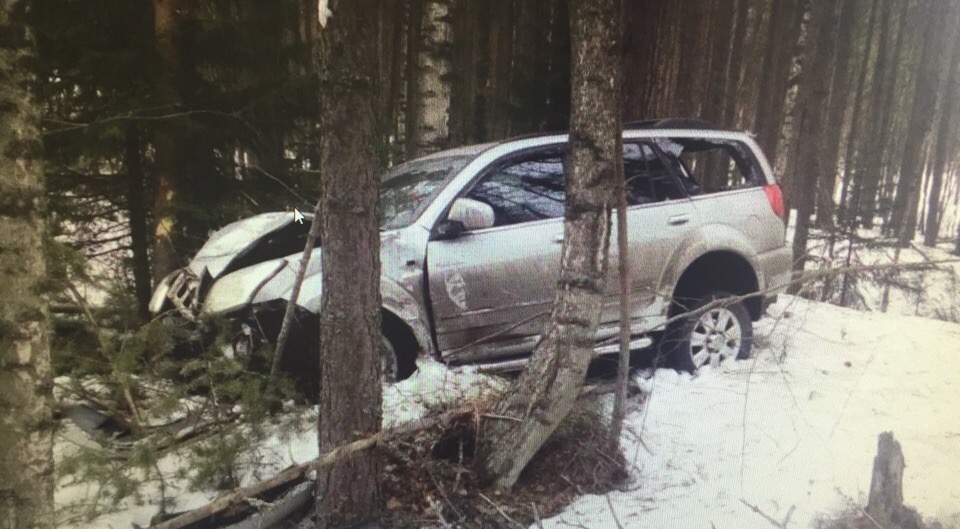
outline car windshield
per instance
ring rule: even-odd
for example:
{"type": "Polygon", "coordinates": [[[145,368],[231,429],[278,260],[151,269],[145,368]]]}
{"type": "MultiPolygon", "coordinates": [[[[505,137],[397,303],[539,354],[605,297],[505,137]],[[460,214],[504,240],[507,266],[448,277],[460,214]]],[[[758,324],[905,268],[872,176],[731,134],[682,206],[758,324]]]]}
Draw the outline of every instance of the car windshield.
{"type": "Polygon", "coordinates": [[[397,166],[384,175],[381,181],[380,197],[381,207],[381,229],[394,229],[408,226],[419,216],[436,195],[446,184],[451,179],[472,160],[474,156],[458,155],[460,156],[448,156],[414,161],[397,166]]]}

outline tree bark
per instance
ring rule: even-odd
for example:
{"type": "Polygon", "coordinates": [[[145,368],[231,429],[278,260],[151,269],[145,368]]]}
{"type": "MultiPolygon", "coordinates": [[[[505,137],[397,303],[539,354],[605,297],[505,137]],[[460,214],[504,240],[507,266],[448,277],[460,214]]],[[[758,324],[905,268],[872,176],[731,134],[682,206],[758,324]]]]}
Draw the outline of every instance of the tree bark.
{"type": "Polygon", "coordinates": [[[53,457],[52,383],[49,347],[46,334],[46,302],[42,295],[42,285],[46,269],[44,251],[44,191],[38,106],[30,96],[23,58],[32,52],[33,44],[25,27],[15,18],[14,11],[23,7],[16,0],[1,0],[0,5],[0,88],[4,102],[0,109],[0,291],[4,292],[0,299],[0,529],[38,529],[54,527],[53,506],[54,478],[53,457]]]}
{"type": "Polygon", "coordinates": [[[425,0],[423,6],[423,17],[420,29],[420,37],[416,86],[418,104],[412,134],[413,148],[412,153],[413,157],[419,157],[442,149],[447,146],[450,134],[449,125],[451,93],[450,75],[451,71],[452,31],[451,26],[452,8],[453,0],[425,0]]]}
{"type": "Polygon", "coordinates": [[[840,166],[839,161],[842,131],[848,106],[850,102],[850,90],[853,79],[851,65],[855,45],[854,41],[856,21],[859,0],[843,0],[836,34],[839,40],[835,44],[835,58],[831,66],[832,78],[829,93],[829,106],[820,147],[824,163],[818,176],[816,212],[817,223],[820,227],[831,229],[834,225],[834,195],[840,166]]]}
{"type": "MultiPolygon", "coordinates": [[[[378,12],[383,0],[342,0],[330,3],[333,16],[320,34],[320,106],[322,201],[321,212],[323,250],[322,297],[320,316],[320,389],[318,430],[319,451],[321,455],[339,446],[376,433],[380,429],[382,408],[380,351],[380,241],[378,215],[378,170],[376,160],[376,105],[377,57],[375,26],[368,22],[369,14],[378,12]]],[[[347,527],[377,519],[382,509],[381,462],[378,453],[360,452],[318,472],[316,505],[319,527],[347,527]]]]}
{"type": "Polygon", "coordinates": [[[874,519],[883,523],[889,523],[903,506],[903,473],[905,466],[904,456],[900,445],[894,438],[891,432],[884,432],[878,436],[878,452],[875,458],[866,512],[874,519]]]}
{"type": "Polygon", "coordinates": [[[952,129],[953,115],[955,111],[960,69],[958,65],[958,48],[960,48],[960,27],[957,23],[957,11],[955,7],[951,17],[954,27],[954,42],[949,53],[948,64],[949,71],[945,80],[941,85],[943,105],[940,112],[939,123],[934,151],[934,161],[931,178],[930,187],[927,198],[926,227],[924,235],[924,245],[932,247],[936,245],[940,229],[940,221],[941,209],[940,205],[943,183],[950,155],[949,146],[952,129]]]}
{"type": "Polygon", "coordinates": [[[770,20],[766,37],[767,44],[760,74],[760,85],[758,89],[759,100],[757,104],[757,128],[758,142],[769,160],[773,161],[778,158],[778,141],[784,114],[784,103],[791,71],[791,54],[794,50],[793,46],[781,44],[785,42],[796,42],[796,30],[799,26],[798,19],[801,0],[777,0],[772,2],[770,20]]]}
{"type": "MultiPolygon", "coordinates": [[[[873,0],[870,5],[866,28],[863,53],[860,61],[858,79],[855,91],[851,120],[845,146],[845,150],[839,207],[838,222],[842,227],[850,227],[856,222],[856,202],[853,197],[857,194],[850,189],[859,181],[856,174],[858,164],[857,159],[862,120],[863,102],[871,51],[878,8],[878,0],[873,0]]],[[[844,280],[844,292],[849,279],[845,276],[844,280]]]]}
{"type": "Polygon", "coordinates": [[[145,192],[145,178],[142,161],[142,148],[140,132],[136,126],[129,126],[126,131],[124,154],[124,162],[127,184],[127,205],[131,242],[132,269],[139,316],[142,321],[149,321],[150,315],[148,307],[152,292],[149,253],[149,236],[146,217],[147,207],[145,192]]]}
{"type": "Polygon", "coordinates": [[[857,173],[858,181],[853,198],[855,215],[859,215],[861,225],[867,228],[872,228],[876,211],[876,202],[881,180],[883,151],[887,130],[881,128],[885,123],[889,123],[889,114],[893,111],[884,106],[886,90],[893,88],[890,79],[895,79],[895,75],[890,74],[897,69],[890,64],[891,44],[890,44],[892,1],[881,2],[880,31],[876,59],[873,65],[871,86],[870,111],[867,117],[870,124],[863,150],[860,154],[857,173]]]}
{"type": "Polygon", "coordinates": [[[893,214],[899,211],[903,212],[902,222],[895,217],[891,218],[891,233],[898,235],[898,244],[902,247],[908,246],[914,235],[916,226],[916,204],[918,200],[918,190],[926,164],[924,153],[924,147],[931,130],[938,102],[941,71],[941,57],[943,50],[946,19],[950,11],[946,0],[929,0],[924,19],[930,21],[924,40],[919,69],[916,80],[914,97],[899,174],[900,180],[893,206],[893,214]]]}
{"type": "Polygon", "coordinates": [[[566,162],[567,188],[565,210],[565,231],[557,296],[547,329],[528,366],[510,391],[494,405],[494,412],[481,420],[478,443],[478,464],[482,478],[499,489],[508,489],[515,483],[522,470],[570,410],[581,386],[591,357],[602,303],[608,256],[611,203],[622,161],[620,110],[620,44],[622,36],[622,7],[619,0],[574,0],[571,13],[573,53],[570,148],[566,162]]]}
{"type": "Polygon", "coordinates": [[[796,40],[791,42],[793,53],[790,60],[789,77],[782,95],[783,99],[781,124],[777,134],[778,140],[774,161],[775,171],[782,179],[781,184],[784,189],[784,197],[789,207],[793,208],[800,196],[801,191],[798,176],[793,169],[796,165],[799,145],[798,138],[806,109],[798,97],[804,74],[808,72],[810,57],[810,50],[815,50],[815,44],[809,36],[813,0],[801,0],[798,10],[797,19],[799,26],[793,33],[797,35],[796,40]]]}
{"type": "MultiPolygon", "coordinates": [[[[837,32],[835,3],[815,2],[810,7],[810,28],[804,38],[803,58],[799,75],[796,111],[791,121],[796,128],[796,136],[791,140],[797,147],[783,148],[783,152],[795,154],[788,158],[783,174],[787,182],[787,199],[797,211],[796,229],[793,243],[794,271],[803,270],[811,216],[814,210],[819,175],[826,171],[834,172],[835,160],[825,160],[819,151],[820,144],[817,140],[823,137],[827,105],[823,104],[829,97],[837,32]]],[[[798,284],[790,290],[799,289],[798,284]]]]}
{"type": "MultiPolygon", "coordinates": [[[[156,190],[153,215],[155,224],[152,253],[154,283],[159,281],[178,267],[180,260],[177,250],[176,234],[178,230],[175,203],[177,196],[177,151],[176,130],[169,121],[161,121],[157,127],[154,142],[154,173],[156,181],[156,190]]],[[[171,112],[180,105],[179,82],[180,61],[176,40],[180,24],[180,0],[153,0],[155,50],[159,60],[156,66],[155,90],[159,105],[171,112]]]]}

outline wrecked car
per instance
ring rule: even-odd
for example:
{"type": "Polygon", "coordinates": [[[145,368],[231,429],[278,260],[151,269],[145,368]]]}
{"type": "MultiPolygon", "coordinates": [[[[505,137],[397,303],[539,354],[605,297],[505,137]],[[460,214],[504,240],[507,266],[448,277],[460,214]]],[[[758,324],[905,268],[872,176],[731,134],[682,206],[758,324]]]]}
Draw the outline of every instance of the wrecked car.
{"type": "MultiPolygon", "coordinates": [[[[519,367],[537,344],[554,300],[564,231],[564,158],[568,136],[555,133],[447,150],[394,167],[381,178],[382,325],[386,376],[400,380],[415,372],[417,358],[427,354],[449,364],[476,364],[506,369],[519,367]]],[[[785,242],[784,200],[767,161],[749,134],[719,129],[689,119],[634,123],[623,134],[624,169],[627,182],[632,301],[631,349],[656,345],[682,368],[693,369],[750,354],[753,324],[790,278],[791,253],[785,242]],[[707,309],[681,319],[672,317],[708,305],[707,309]]],[[[238,333],[228,353],[241,359],[258,343],[270,343],[277,335],[293,286],[310,223],[295,223],[292,212],[266,213],[228,225],[215,233],[186,267],[160,281],[149,308],[185,326],[203,315],[220,315],[237,323],[238,333]]],[[[305,376],[314,376],[323,246],[321,239],[312,255],[296,308],[294,336],[285,356],[285,370],[305,376]]],[[[618,281],[610,280],[594,349],[598,355],[618,351],[618,281]]],[[[617,270],[617,245],[611,245],[610,270],[617,270]]]]}

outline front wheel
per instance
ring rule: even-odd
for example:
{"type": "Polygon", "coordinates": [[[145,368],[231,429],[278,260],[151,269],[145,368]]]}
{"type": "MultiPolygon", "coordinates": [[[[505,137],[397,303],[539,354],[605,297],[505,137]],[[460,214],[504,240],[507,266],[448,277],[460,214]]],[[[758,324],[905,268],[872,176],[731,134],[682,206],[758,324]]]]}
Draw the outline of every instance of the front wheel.
{"type": "Polygon", "coordinates": [[[686,309],[691,315],[670,325],[663,338],[663,347],[679,369],[694,372],[707,365],[716,366],[727,360],[748,358],[751,354],[753,338],[752,320],[744,302],[735,300],[735,295],[725,291],[717,290],[695,300],[686,309]]]}

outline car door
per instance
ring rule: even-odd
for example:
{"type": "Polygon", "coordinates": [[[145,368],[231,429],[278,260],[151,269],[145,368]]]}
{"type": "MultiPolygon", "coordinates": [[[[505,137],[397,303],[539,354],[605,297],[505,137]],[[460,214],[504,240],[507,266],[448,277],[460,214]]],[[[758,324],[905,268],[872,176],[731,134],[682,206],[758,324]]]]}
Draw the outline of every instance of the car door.
{"type": "MultiPolygon", "coordinates": [[[[632,304],[632,334],[639,334],[652,328],[664,320],[664,301],[671,293],[657,292],[667,262],[680,248],[700,223],[699,213],[662,155],[650,143],[624,140],[624,175],[627,180],[627,208],[631,300],[632,304]]],[[[617,274],[619,258],[617,245],[612,241],[606,293],[597,340],[602,340],[617,335],[619,327],[619,280],[617,274]]]]}
{"type": "Polygon", "coordinates": [[[522,152],[490,167],[463,195],[491,206],[496,214],[494,227],[466,232],[453,239],[431,241],[428,245],[429,289],[439,349],[444,356],[453,361],[476,361],[530,352],[535,346],[553,302],[558,274],[563,231],[563,207],[564,189],[562,145],[522,152]]]}

